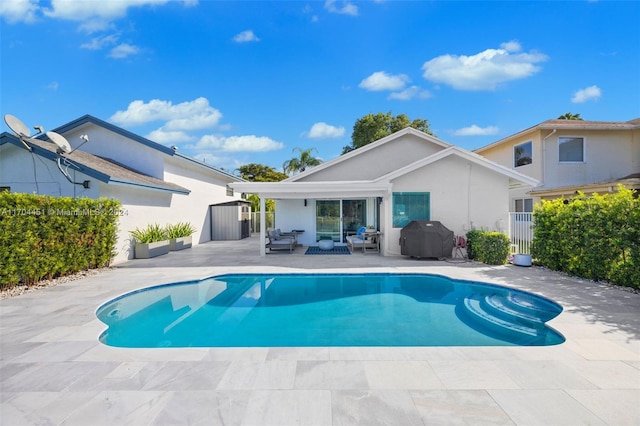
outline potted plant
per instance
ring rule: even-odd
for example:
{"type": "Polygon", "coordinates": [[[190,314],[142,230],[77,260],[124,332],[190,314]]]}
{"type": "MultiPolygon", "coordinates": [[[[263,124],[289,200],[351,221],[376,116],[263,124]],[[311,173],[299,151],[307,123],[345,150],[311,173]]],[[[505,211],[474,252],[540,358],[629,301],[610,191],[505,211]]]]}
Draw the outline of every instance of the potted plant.
{"type": "Polygon", "coordinates": [[[176,251],[192,247],[192,235],[196,230],[189,222],[180,222],[175,224],[169,224],[165,228],[171,251],[176,251]]]}
{"type": "Polygon", "coordinates": [[[149,258],[154,257],[168,253],[170,248],[166,232],[164,228],[157,224],[150,224],[145,228],[138,228],[129,232],[135,245],[135,258],[149,258]]]}

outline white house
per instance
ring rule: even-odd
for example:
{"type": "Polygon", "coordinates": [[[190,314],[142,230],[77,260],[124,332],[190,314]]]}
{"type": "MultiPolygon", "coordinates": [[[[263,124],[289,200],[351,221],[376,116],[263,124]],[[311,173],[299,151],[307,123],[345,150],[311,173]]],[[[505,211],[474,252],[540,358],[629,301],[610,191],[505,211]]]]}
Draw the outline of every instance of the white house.
{"type": "Polygon", "coordinates": [[[515,212],[532,212],[534,204],[541,200],[573,196],[578,190],[588,194],[596,192],[603,193],[614,191],[619,183],[630,189],[640,190],[640,118],[624,122],[611,122],[555,119],[546,121],[475,150],[476,153],[503,166],[536,179],[541,183],[535,188],[516,188],[511,193],[510,208],[515,212]]]}
{"type": "MultiPolygon", "coordinates": [[[[400,231],[410,220],[421,219],[440,221],[458,236],[473,228],[482,228],[492,230],[506,230],[508,223],[509,189],[522,186],[530,188],[537,185],[537,180],[495,163],[481,156],[450,144],[412,128],[405,129],[280,182],[234,182],[229,185],[239,192],[258,194],[263,202],[265,198],[276,199],[275,227],[284,230],[305,230],[297,239],[303,245],[315,245],[320,238],[329,236],[338,244],[344,243],[348,233],[355,231],[361,226],[372,226],[381,232],[381,252],[385,255],[400,255],[400,231]]],[[[264,217],[261,221],[261,241],[265,238],[264,217]]],[[[260,254],[266,254],[265,246],[261,243],[260,254]]]]}
{"type": "Polygon", "coordinates": [[[180,153],[176,150],[157,143],[89,115],[86,115],[53,130],[66,138],[74,149],[82,146],[70,154],[59,155],[56,151],[57,146],[44,138],[28,142],[31,151],[13,134],[5,132],[0,135],[0,189],[16,192],[91,198],[105,197],[119,200],[122,204],[119,221],[116,263],[133,258],[129,231],[153,223],[164,224],[189,221],[197,230],[193,237],[194,245],[211,240],[211,228],[210,205],[241,199],[240,195],[228,187],[229,183],[243,181],[240,178],[180,153]],[[88,135],[89,142],[82,144],[81,135],[88,135]],[[63,171],[67,173],[69,179],[59,170],[58,161],[63,171]]]}

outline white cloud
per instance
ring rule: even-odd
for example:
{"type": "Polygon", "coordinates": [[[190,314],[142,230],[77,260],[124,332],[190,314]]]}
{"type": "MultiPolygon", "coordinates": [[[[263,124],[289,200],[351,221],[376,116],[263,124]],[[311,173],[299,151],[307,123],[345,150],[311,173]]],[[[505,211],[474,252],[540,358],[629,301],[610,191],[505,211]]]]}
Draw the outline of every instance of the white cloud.
{"type": "Polygon", "coordinates": [[[38,5],[38,0],[2,0],[0,3],[0,16],[5,18],[9,23],[24,22],[30,23],[36,21],[36,15],[40,8],[38,5]]]}
{"type": "Polygon", "coordinates": [[[371,91],[396,90],[403,89],[410,80],[408,76],[404,74],[391,75],[383,71],[374,72],[374,73],[360,82],[359,87],[371,91]]]}
{"type": "Polygon", "coordinates": [[[235,174],[235,171],[241,166],[247,164],[248,161],[240,162],[237,158],[226,156],[221,156],[208,152],[204,152],[197,154],[193,157],[207,164],[221,169],[233,174],[235,174]]]}
{"type": "Polygon", "coordinates": [[[423,99],[434,97],[430,92],[419,87],[414,85],[414,86],[409,87],[402,91],[398,92],[391,93],[388,97],[388,99],[401,100],[408,100],[416,98],[423,99]]]}
{"type": "Polygon", "coordinates": [[[343,14],[354,16],[358,16],[358,7],[352,3],[348,1],[341,1],[341,7],[336,6],[336,0],[326,0],[325,5],[324,4],[325,9],[332,13],[343,14]]]}
{"type": "Polygon", "coordinates": [[[195,146],[191,146],[187,147],[199,150],[205,150],[212,149],[227,152],[264,152],[282,149],[284,144],[266,137],[260,137],[253,135],[238,136],[206,135],[199,140],[195,146]]]}
{"type": "Polygon", "coordinates": [[[479,136],[494,135],[499,132],[499,128],[495,126],[489,126],[482,128],[473,123],[473,125],[459,129],[454,131],[454,135],[459,136],[479,136]]]}
{"type": "Polygon", "coordinates": [[[162,129],[158,129],[151,132],[147,135],[145,137],[158,143],[163,144],[171,144],[187,142],[191,142],[195,140],[195,137],[189,135],[183,131],[167,131],[162,129]]]}
{"type": "Polygon", "coordinates": [[[345,132],[345,127],[336,127],[323,122],[318,122],[313,124],[310,130],[306,133],[308,138],[315,139],[338,138],[343,136],[345,132]]]}
{"type": "Polygon", "coordinates": [[[222,116],[220,111],[210,106],[208,99],[201,97],[191,101],[189,101],[174,105],[171,101],[165,101],[157,99],[152,100],[147,103],[141,100],[131,102],[126,111],[118,111],[109,119],[115,123],[121,125],[135,126],[158,121],[165,121],[162,130],[168,131],[183,130],[188,131],[215,127],[218,123],[222,116]]]}
{"type": "Polygon", "coordinates": [[[598,86],[594,85],[576,91],[571,99],[572,103],[583,103],[592,100],[598,100],[602,94],[601,90],[598,86]]]}
{"type": "Polygon", "coordinates": [[[49,84],[45,86],[46,88],[50,90],[57,91],[59,87],[59,83],[56,81],[54,81],[49,84]]]}
{"type": "Polygon", "coordinates": [[[86,43],[81,44],[81,49],[96,50],[100,50],[108,46],[114,45],[118,42],[119,36],[115,34],[106,35],[93,38],[92,40],[86,43]]]}
{"type": "Polygon", "coordinates": [[[515,40],[512,40],[508,42],[501,43],[500,47],[508,52],[517,52],[521,50],[522,48],[519,42],[515,40]]]}
{"type": "Polygon", "coordinates": [[[541,67],[535,64],[548,60],[546,55],[534,52],[524,53],[514,53],[521,49],[520,44],[514,40],[502,44],[500,49],[488,49],[473,56],[459,55],[443,55],[425,62],[422,68],[424,78],[435,83],[442,83],[447,84],[459,90],[479,91],[484,90],[495,90],[498,85],[510,81],[529,77],[540,71],[541,67]]]}
{"type": "Polygon", "coordinates": [[[241,32],[233,37],[233,41],[238,42],[236,43],[255,42],[260,41],[260,39],[254,34],[252,30],[246,30],[241,32]]]}
{"type": "Polygon", "coordinates": [[[112,58],[118,59],[122,59],[132,55],[138,54],[140,52],[140,48],[136,46],[126,43],[122,43],[112,48],[108,56],[112,58]]]}

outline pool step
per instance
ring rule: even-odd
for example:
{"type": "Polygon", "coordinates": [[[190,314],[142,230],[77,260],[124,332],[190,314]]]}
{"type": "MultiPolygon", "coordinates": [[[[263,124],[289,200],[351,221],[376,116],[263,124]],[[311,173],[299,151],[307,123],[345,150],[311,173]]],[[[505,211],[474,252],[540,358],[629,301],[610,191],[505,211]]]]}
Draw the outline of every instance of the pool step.
{"type": "Polygon", "coordinates": [[[467,314],[471,315],[474,319],[479,320],[482,325],[498,332],[516,333],[526,335],[532,337],[539,337],[544,324],[540,321],[531,321],[522,317],[522,313],[517,313],[517,316],[511,315],[508,311],[515,312],[512,310],[502,312],[497,303],[491,304],[487,303],[486,296],[481,296],[477,294],[473,294],[463,299],[463,303],[467,314]],[[510,320],[505,319],[510,318],[510,320]]]}
{"type": "Polygon", "coordinates": [[[531,323],[541,323],[540,318],[534,313],[520,309],[519,305],[515,305],[507,302],[507,300],[502,295],[496,294],[492,294],[480,299],[482,308],[487,312],[506,320],[514,320],[518,322],[531,323]]]}
{"type": "Polygon", "coordinates": [[[551,301],[536,297],[535,298],[525,294],[515,293],[508,294],[504,300],[504,304],[509,306],[520,312],[528,314],[538,318],[544,322],[548,321],[557,316],[562,312],[562,307],[559,305],[551,301]]]}

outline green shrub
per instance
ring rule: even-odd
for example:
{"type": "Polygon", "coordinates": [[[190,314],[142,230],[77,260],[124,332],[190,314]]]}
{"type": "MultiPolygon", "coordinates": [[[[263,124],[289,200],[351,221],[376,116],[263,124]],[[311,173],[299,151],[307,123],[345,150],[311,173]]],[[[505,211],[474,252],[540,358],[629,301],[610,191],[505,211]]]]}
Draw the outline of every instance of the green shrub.
{"type": "Polygon", "coordinates": [[[602,195],[597,194],[587,197],[581,193],[568,200],[561,199],[541,202],[534,209],[535,224],[531,252],[536,262],[551,269],[594,280],[605,280],[615,284],[636,287],[640,287],[640,207],[640,202],[634,192],[619,185],[618,192],[602,195]]]}
{"type": "Polygon", "coordinates": [[[190,223],[186,222],[181,222],[174,224],[170,224],[165,227],[166,234],[169,239],[187,237],[193,234],[196,230],[190,223]]]}
{"type": "Polygon", "coordinates": [[[149,243],[167,240],[168,238],[166,229],[162,227],[158,224],[150,224],[145,228],[137,228],[129,233],[136,244],[139,243],[149,243]]]}
{"type": "Polygon", "coordinates": [[[476,251],[474,248],[479,246],[479,241],[481,236],[484,231],[478,230],[471,230],[466,234],[467,242],[467,254],[468,258],[472,260],[475,259],[475,255],[476,251]]]}
{"type": "Polygon", "coordinates": [[[107,266],[115,255],[115,246],[117,235],[117,215],[120,205],[119,201],[103,198],[97,199],[58,197],[16,193],[0,192],[0,286],[9,286],[21,283],[30,284],[45,278],[52,278],[77,272],[86,269],[107,266]]]}
{"type": "Polygon", "coordinates": [[[507,235],[499,232],[491,232],[480,230],[472,230],[467,233],[467,251],[469,259],[474,259],[480,262],[491,265],[501,265],[506,263],[508,258],[509,253],[510,241],[507,235]]]}

